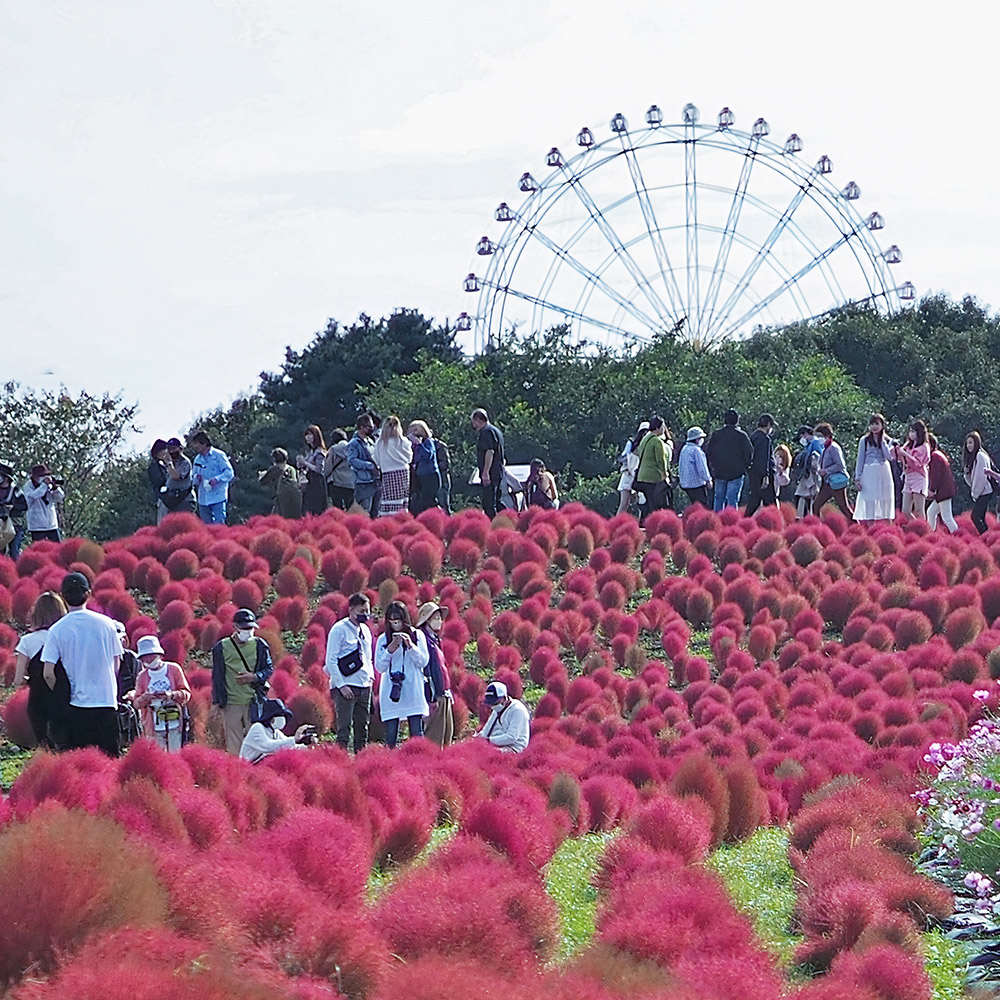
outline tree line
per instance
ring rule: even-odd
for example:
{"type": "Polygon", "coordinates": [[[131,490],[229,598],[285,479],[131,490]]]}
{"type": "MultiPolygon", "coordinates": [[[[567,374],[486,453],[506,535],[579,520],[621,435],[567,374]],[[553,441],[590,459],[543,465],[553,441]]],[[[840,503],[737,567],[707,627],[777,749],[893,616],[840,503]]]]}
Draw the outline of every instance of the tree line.
{"type": "MultiPolygon", "coordinates": [[[[203,429],[231,456],[238,476],[230,495],[231,520],[269,511],[271,499],[257,484],[257,471],[267,467],[274,446],[298,447],[305,426],[315,422],[327,433],[335,427],[351,428],[362,410],[424,419],[451,450],[455,498],[461,504],[465,475],[475,464],[474,437],[468,420],[471,409],[483,405],[505,432],[510,463],[526,463],[538,456],[559,476],[561,494],[610,514],[616,509],[617,455],[639,421],[659,413],[678,438],[695,423],[709,431],[721,424],[723,412],[732,405],[750,421],[766,409],[778,420],[777,440],[790,440],[799,424],[829,421],[846,446],[863,434],[870,413],[883,412],[896,435],[919,416],[936,431],[958,472],[961,444],[968,429],[981,429],[990,453],[1000,450],[1000,382],[993,376],[1000,361],[1000,319],[970,296],[958,302],[939,295],[925,298],[914,308],[887,318],[867,309],[845,309],[819,320],[763,332],[701,353],[669,336],[623,350],[580,346],[563,327],[532,335],[513,330],[486,355],[464,357],[449,326],[436,324],[414,309],[402,309],[378,320],[363,315],[349,326],[331,320],[301,352],[288,348],[278,370],[262,372],[256,392],[202,415],[191,430],[203,429]]],[[[66,502],[73,515],[72,529],[105,538],[127,534],[154,518],[143,455],[122,455],[123,443],[137,413],[118,397],[81,396],[81,405],[24,391],[11,382],[4,388],[6,413],[13,399],[21,399],[20,429],[8,420],[0,431],[0,454],[16,455],[25,444],[23,427],[47,427],[49,464],[71,454],[88,473],[88,497],[66,502]],[[41,420],[30,418],[31,403],[46,410],[41,420]]]]}

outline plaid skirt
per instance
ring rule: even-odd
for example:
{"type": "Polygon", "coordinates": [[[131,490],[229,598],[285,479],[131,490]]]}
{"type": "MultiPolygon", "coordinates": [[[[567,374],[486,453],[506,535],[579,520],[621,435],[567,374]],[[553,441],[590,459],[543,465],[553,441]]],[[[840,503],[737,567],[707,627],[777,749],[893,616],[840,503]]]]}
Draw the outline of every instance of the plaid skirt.
{"type": "Polygon", "coordinates": [[[381,481],[381,495],[379,505],[379,516],[388,516],[407,510],[410,490],[410,469],[401,469],[383,473],[381,481]]]}

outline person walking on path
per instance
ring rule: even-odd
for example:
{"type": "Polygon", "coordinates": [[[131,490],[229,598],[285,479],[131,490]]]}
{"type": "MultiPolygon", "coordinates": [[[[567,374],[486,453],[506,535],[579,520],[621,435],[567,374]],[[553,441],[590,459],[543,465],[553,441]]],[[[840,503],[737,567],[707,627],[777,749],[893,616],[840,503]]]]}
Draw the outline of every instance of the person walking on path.
{"type": "Polygon", "coordinates": [[[86,607],[91,591],[87,577],[78,572],[70,572],[62,580],[61,595],[69,610],[49,628],[42,654],[44,679],[51,692],[56,687],[56,664],[61,663],[68,679],[70,691],[69,706],[65,724],[67,750],[95,746],[112,758],[119,756],[119,732],[117,714],[117,679],[123,648],[113,620],[86,607]]]}
{"type": "Polygon", "coordinates": [[[701,427],[695,426],[688,429],[686,441],[679,454],[679,481],[681,488],[685,490],[691,503],[699,503],[707,509],[710,505],[709,498],[709,491],[712,486],[712,480],[703,446],[705,439],[705,433],[701,427]]]}
{"type": "Polygon", "coordinates": [[[336,737],[338,745],[346,751],[353,735],[353,749],[356,754],[367,746],[371,715],[374,674],[372,653],[374,641],[370,625],[370,604],[365,594],[355,593],[348,599],[348,615],[332,625],[327,641],[324,669],[329,678],[332,698],[336,715],[336,737]]]}
{"type": "Polygon", "coordinates": [[[857,521],[892,521],[895,517],[895,490],[891,466],[893,441],[886,435],[885,418],[880,414],[874,414],[870,417],[868,432],[859,442],[855,472],[855,480],[858,493],[854,516],[857,521]]]}
{"type": "Polygon", "coordinates": [[[633,488],[643,497],[640,506],[640,524],[642,524],[651,512],[666,508],[668,504],[668,471],[671,455],[667,449],[664,421],[658,415],[650,419],[650,428],[641,441],[637,452],[638,462],[633,488]]]}
{"type": "Polygon", "coordinates": [[[990,456],[982,445],[981,436],[978,431],[972,431],[967,435],[964,454],[964,478],[970,488],[973,501],[971,518],[979,534],[985,533],[987,529],[986,514],[993,496],[994,473],[990,456]]]}
{"type": "Polygon", "coordinates": [[[812,512],[813,502],[823,484],[819,472],[825,441],[814,433],[814,428],[803,424],[798,431],[798,439],[801,449],[796,455],[792,464],[793,480],[795,484],[794,496],[797,509],[797,518],[800,519],[812,512]]]}
{"type": "Polygon", "coordinates": [[[477,465],[482,487],[482,501],[484,513],[492,519],[502,509],[501,492],[506,462],[504,437],[499,428],[490,422],[487,412],[481,408],[477,408],[471,415],[470,420],[477,434],[477,465]]]}
{"type": "Polygon", "coordinates": [[[775,427],[774,418],[768,413],[764,413],[759,418],[756,429],[750,437],[752,448],[752,458],[747,480],[747,503],[745,511],[747,516],[752,516],[762,504],[773,505],[777,502],[774,484],[774,465],[772,433],[775,427]]]}
{"type": "Polygon", "coordinates": [[[834,439],[832,426],[828,423],[820,423],[815,429],[815,435],[824,443],[819,473],[822,481],[821,488],[814,501],[813,512],[818,515],[826,502],[833,498],[845,517],[851,518],[854,514],[846,493],[846,489],[850,481],[842,448],[834,439]]]}
{"type": "Polygon", "coordinates": [[[955,480],[948,457],[939,447],[939,443],[934,434],[928,433],[928,439],[931,449],[931,456],[928,473],[928,496],[927,519],[932,532],[936,529],[939,518],[943,521],[949,533],[954,534],[959,530],[952,512],[952,502],[957,492],[955,480]]]}
{"type": "Polygon", "coordinates": [[[715,431],[710,438],[706,451],[709,466],[714,482],[714,509],[717,513],[725,507],[737,507],[739,502],[745,479],[753,458],[753,447],[749,437],[739,425],[739,413],[734,409],[728,409],[724,415],[724,426],[715,431]]]}
{"type": "Polygon", "coordinates": [[[212,446],[209,436],[203,431],[199,431],[190,439],[197,453],[193,463],[193,482],[196,490],[199,514],[203,522],[209,524],[226,522],[228,495],[228,484],[236,477],[228,456],[221,450],[212,446]]]}
{"type": "Polygon", "coordinates": [[[273,670],[270,648],[265,640],[255,636],[256,618],[251,610],[244,608],[237,611],[233,618],[234,632],[219,640],[212,649],[212,701],[221,709],[227,753],[238,755],[244,738],[253,720],[251,716],[258,712],[265,699],[267,682],[273,670]]]}

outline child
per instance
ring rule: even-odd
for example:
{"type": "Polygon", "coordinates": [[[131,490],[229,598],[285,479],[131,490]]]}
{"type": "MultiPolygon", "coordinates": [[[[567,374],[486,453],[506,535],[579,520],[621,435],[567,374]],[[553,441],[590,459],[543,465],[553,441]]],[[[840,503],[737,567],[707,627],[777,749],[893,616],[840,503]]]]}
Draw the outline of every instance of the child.
{"type": "Polygon", "coordinates": [[[144,735],[155,740],[161,747],[169,752],[179,751],[184,742],[186,711],[184,707],[190,699],[191,692],[186,678],[179,664],[162,660],[163,650],[157,636],[143,636],[137,642],[137,652],[142,668],[136,682],[133,703],[143,714],[143,725],[144,735]]]}

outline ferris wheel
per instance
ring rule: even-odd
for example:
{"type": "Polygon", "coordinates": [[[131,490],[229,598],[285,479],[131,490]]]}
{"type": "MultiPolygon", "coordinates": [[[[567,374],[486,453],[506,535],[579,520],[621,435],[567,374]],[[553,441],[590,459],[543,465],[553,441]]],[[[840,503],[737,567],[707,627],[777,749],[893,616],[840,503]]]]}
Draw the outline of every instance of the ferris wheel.
{"type": "Polygon", "coordinates": [[[812,163],[802,156],[803,140],[793,132],[782,145],[771,140],[769,123],[758,117],[748,132],[736,130],[734,112],[724,107],[713,125],[699,124],[699,109],[687,103],[676,126],[666,124],[656,104],[647,109],[643,126],[634,130],[620,112],[610,120],[610,136],[600,142],[586,126],[576,136],[577,153],[569,158],[554,146],[545,157],[546,173],[537,180],[530,171],[522,174],[517,186],[525,197],[517,209],[502,201],[496,210],[494,235],[482,235],[475,248],[479,266],[464,278],[464,291],[479,295],[475,313],[461,312],[456,327],[472,332],[476,351],[488,349],[513,327],[522,326],[535,333],[564,324],[580,342],[617,348],[671,334],[701,349],[761,328],[816,318],[851,304],[866,304],[890,313],[916,298],[913,284],[897,282],[891,272],[902,257],[898,246],[878,243],[885,220],[876,210],[862,216],[857,207],[862,192],[854,179],[839,188],[832,182],[833,161],[825,154],[812,163]]]}

